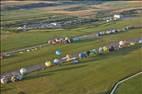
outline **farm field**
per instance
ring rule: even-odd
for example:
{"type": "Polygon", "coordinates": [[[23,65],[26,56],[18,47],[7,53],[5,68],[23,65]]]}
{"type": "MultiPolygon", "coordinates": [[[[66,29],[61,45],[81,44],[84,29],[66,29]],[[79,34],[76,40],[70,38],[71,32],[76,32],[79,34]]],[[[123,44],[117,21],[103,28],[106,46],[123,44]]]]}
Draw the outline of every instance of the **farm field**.
{"type": "MultiPolygon", "coordinates": [[[[121,79],[142,71],[142,52],[141,43],[137,41],[138,42],[132,44],[128,42],[137,40],[142,38],[142,12],[141,1],[99,1],[101,2],[93,1],[72,1],[67,1],[22,1],[23,3],[16,1],[2,1],[1,22],[1,50],[1,60],[0,65],[1,73],[0,75],[1,79],[5,75],[13,74],[17,72],[22,68],[29,68],[35,65],[40,65],[45,67],[42,69],[30,72],[25,73],[22,80],[14,82],[9,82],[5,84],[1,84],[0,91],[1,94],[109,94],[115,84],[121,79]],[[92,49],[98,49],[97,55],[90,55],[85,58],[81,58],[77,59],[78,64],[74,64],[70,61],[65,63],[58,64],[54,64],[54,59],[59,59],[68,55],[72,56],[81,52],[85,52],[92,49]],[[128,41],[126,43],[127,47],[123,47],[111,52],[111,51],[101,54],[98,48],[106,46],[108,48],[110,44],[115,46],[120,45],[120,41],[124,41],[128,41]],[[50,44],[49,41],[58,38],[64,38],[67,37],[71,39],[71,43],[50,44]],[[120,32],[106,34],[98,36],[99,32],[113,31],[114,30],[122,31],[120,32]],[[73,41],[73,38],[79,38],[79,36],[83,36],[88,37],[83,40],[73,41]],[[121,16],[118,20],[114,20],[115,13],[116,15],[120,14],[121,16]],[[51,67],[45,65],[45,61],[51,61],[51,67]],[[28,49],[28,47],[34,47],[38,46],[40,47],[35,50],[28,49]],[[58,56],[57,52],[59,49],[61,51],[58,56]],[[17,51],[20,49],[25,49],[22,51],[17,51]],[[125,30],[128,26],[130,29],[125,30]],[[88,35],[93,36],[93,39],[88,35]],[[47,45],[42,47],[41,45],[47,45]]],[[[141,94],[142,92],[141,88],[142,84],[142,74],[121,84],[116,90],[114,94],[141,94]]]]}

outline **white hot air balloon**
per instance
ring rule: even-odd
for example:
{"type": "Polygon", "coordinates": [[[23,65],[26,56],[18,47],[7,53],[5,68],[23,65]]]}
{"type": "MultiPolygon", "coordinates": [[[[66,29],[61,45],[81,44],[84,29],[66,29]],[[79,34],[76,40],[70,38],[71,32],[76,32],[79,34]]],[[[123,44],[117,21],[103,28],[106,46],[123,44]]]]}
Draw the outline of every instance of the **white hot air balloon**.
{"type": "Polygon", "coordinates": [[[27,69],[23,68],[20,69],[20,74],[23,75],[27,72],[27,69]]]}
{"type": "Polygon", "coordinates": [[[8,81],[6,78],[1,78],[1,84],[5,84],[9,82],[8,81]]]}
{"type": "Polygon", "coordinates": [[[120,45],[124,45],[124,41],[120,41],[119,44],[120,45]]]}
{"type": "Polygon", "coordinates": [[[49,61],[46,61],[45,64],[46,67],[49,67],[53,64],[49,61]]]}
{"type": "Polygon", "coordinates": [[[59,64],[60,63],[59,59],[54,59],[53,62],[55,64],[59,64]]]}
{"type": "Polygon", "coordinates": [[[138,42],[138,43],[142,43],[142,39],[141,38],[138,42]]]}
{"type": "Polygon", "coordinates": [[[28,49],[25,51],[30,52],[30,50],[28,49]]]}

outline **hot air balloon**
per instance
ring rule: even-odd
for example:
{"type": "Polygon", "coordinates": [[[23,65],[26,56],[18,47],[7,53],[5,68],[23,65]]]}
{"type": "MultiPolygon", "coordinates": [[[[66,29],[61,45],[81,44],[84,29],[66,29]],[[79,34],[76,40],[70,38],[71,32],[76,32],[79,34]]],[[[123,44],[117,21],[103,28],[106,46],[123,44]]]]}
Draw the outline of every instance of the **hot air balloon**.
{"type": "Polygon", "coordinates": [[[55,51],[56,56],[57,55],[61,55],[62,53],[63,52],[59,49],[55,51]]]}
{"type": "Polygon", "coordinates": [[[20,71],[21,75],[24,75],[27,71],[27,69],[23,68],[21,68],[20,71]]]}
{"type": "Polygon", "coordinates": [[[46,61],[45,64],[46,67],[50,67],[52,65],[51,61],[46,61]]]}

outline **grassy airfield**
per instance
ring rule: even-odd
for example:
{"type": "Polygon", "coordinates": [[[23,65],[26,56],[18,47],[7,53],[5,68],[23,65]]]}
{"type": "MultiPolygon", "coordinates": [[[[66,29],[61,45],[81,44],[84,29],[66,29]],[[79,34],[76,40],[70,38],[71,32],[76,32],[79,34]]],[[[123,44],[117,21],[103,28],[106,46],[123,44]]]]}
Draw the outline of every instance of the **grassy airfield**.
{"type": "MultiPolygon", "coordinates": [[[[81,60],[79,64],[65,64],[49,68],[45,70],[39,71],[34,72],[25,76],[25,78],[21,81],[4,85],[1,85],[1,93],[4,94],[108,94],[114,84],[119,80],[127,76],[142,70],[142,62],[141,57],[142,50],[141,45],[136,45],[136,46],[119,50],[105,55],[99,56],[90,56],[89,58],[81,60]]],[[[66,9],[70,8],[79,7],[83,7],[83,4],[73,4],[69,6],[62,4],[58,6],[48,7],[40,7],[27,10],[26,9],[22,10],[3,10],[1,15],[4,26],[9,26],[9,29],[5,28],[1,30],[1,51],[9,51],[21,48],[29,47],[35,45],[46,43],[50,39],[57,37],[63,37],[67,36],[69,37],[88,34],[113,28],[120,29],[126,26],[133,25],[138,25],[142,24],[142,15],[141,13],[134,17],[120,20],[113,22],[97,24],[90,23],[80,25],[76,27],[59,29],[36,29],[30,30],[26,32],[16,32],[14,28],[18,25],[24,22],[36,22],[40,21],[42,22],[46,20],[51,22],[58,21],[71,20],[77,18],[91,18],[96,19],[96,11],[111,11],[110,14],[113,13],[121,12],[125,9],[141,8],[140,2],[129,2],[117,2],[117,7],[115,2],[104,2],[96,5],[88,5],[87,12],[85,8],[77,11],[71,11],[66,9]],[[109,6],[108,9],[105,10],[106,6],[109,6]],[[88,13],[87,15],[83,15],[84,13],[88,13]]],[[[28,52],[21,54],[17,53],[16,56],[11,57],[2,59],[0,65],[2,73],[37,64],[44,64],[45,61],[50,60],[61,57],[65,55],[79,52],[89,50],[93,48],[97,48],[101,46],[108,45],[113,42],[117,42],[121,40],[139,38],[142,36],[142,29],[136,29],[134,30],[129,30],[128,32],[124,32],[112,35],[105,36],[99,39],[84,41],[79,42],[65,45],[50,45],[46,47],[41,48],[36,51],[28,52]],[[59,48],[63,51],[62,55],[57,57],[55,54],[55,50],[59,48]]],[[[138,94],[142,93],[140,86],[142,74],[134,79],[131,80],[121,85],[117,90],[115,94],[138,94]],[[128,90],[132,87],[131,91],[128,90]]],[[[11,6],[23,5],[19,2],[15,1],[15,3],[8,5],[11,6]]],[[[26,3],[25,1],[24,5],[33,3],[32,2],[26,3]]]]}
{"type": "Polygon", "coordinates": [[[127,94],[134,93],[138,94],[142,92],[142,90],[141,89],[137,89],[137,88],[141,87],[141,84],[137,84],[137,83],[142,82],[141,79],[142,81],[142,76],[138,76],[138,77],[132,79],[126,82],[119,87],[116,93],[117,94],[127,94]],[[136,89],[138,90],[136,91],[135,92],[136,89]]]}

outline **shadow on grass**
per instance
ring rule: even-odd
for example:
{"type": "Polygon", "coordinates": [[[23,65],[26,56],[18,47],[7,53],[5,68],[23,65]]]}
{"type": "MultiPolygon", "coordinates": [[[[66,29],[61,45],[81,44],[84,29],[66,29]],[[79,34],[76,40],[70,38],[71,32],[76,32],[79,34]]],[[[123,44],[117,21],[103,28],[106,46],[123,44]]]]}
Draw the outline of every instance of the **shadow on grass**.
{"type": "Polygon", "coordinates": [[[102,92],[96,93],[99,94],[110,94],[106,91],[102,92]]]}
{"type": "Polygon", "coordinates": [[[40,72],[42,73],[35,74],[31,76],[26,75],[28,76],[23,80],[28,80],[42,77],[47,76],[53,75],[54,73],[62,71],[71,70],[80,68],[88,66],[85,64],[77,64],[77,66],[75,65],[71,65],[71,63],[69,67],[69,65],[66,67],[64,66],[60,68],[60,66],[50,70],[47,72],[48,71],[43,72],[44,70],[40,72]]]}
{"type": "Polygon", "coordinates": [[[5,91],[9,91],[15,88],[10,87],[6,87],[6,88],[1,87],[0,92],[2,93],[3,92],[4,94],[5,91]]]}

